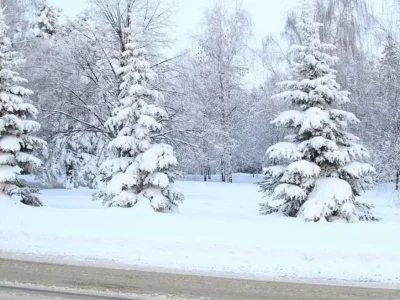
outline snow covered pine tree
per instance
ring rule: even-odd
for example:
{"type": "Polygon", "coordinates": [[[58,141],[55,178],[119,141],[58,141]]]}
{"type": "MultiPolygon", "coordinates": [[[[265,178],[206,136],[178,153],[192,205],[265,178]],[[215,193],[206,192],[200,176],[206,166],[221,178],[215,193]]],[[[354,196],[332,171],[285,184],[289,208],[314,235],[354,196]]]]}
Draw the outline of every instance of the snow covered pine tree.
{"type": "Polygon", "coordinates": [[[336,79],[335,71],[331,68],[339,59],[328,54],[336,47],[321,42],[319,36],[320,24],[313,21],[314,11],[312,1],[306,0],[303,6],[302,22],[298,25],[302,34],[302,44],[293,46],[294,61],[293,66],[293,79],[278,84],[289,89],[273,97],[277,101],[288,101],[298,109],[283,112],[272,122],[278,126],[291,129],[295,134],[288,135],[285,140],[270,147],[267,151],[269,158],[282,165],[276,165],[265,169],[266,178],[261,184],[262,191],[273,200],[281,201],[278,206],[272,206],[268,203],[261,204],[261,214],[280,212],[287,216],[302,218],[306,221],[333,220],[339,218],[352,222],[358,220],[379,220],[370,212],[371,206],[356,201],[355,197],[373,184],[374,168],[366,163],[356,162],[369,157],[367,150],[357,142],[358,138],[347,131],[348,125],[359,123],[358,119],[351,113],[333,108],[349,102],[349,92],[341,91],[336,79]]]}
{"type": "Polygon", "coordinates": [[[49,6],[47,0],[42,0],[39,10],[37,14],[38,18],[36,26],[36,36],[46,38],[50,38],[56,35],[59,29],[59,19],[61,10],[56,8],[52,6],[49,6]]]}
{"type": "Polygon", "coordinates": [[[40,129],[40,124],[28,119],[35,119],[38,113],[37,109],[32,105],[24,102],[24,98],[32,94],[33,92],[18,85],[27,81],[17,75],[19,74],[11,70],[22,60],[17,59],[17,54],[11,50],[11,42],[6,36],[6,28],[4,12],[0,8],[0,119],[0,194],[2,199],[15,195],[19,196],[22,203],[33,206],[42,206],[40,200],[33,194],[34,190],[18,179],[18,175],[29,174],[36,169],[40,167],[42,163],[40,159],[36,158],[32,153],[35,149],[45,148],[46,142],[29,134],[36,132],[40,129]]]}
{"type": "Polygon", "coordinates": [[[151,84],[157,77],[146,60],[146,51],[143,41],[143,34],[141,29],[135,28],[131,19],[131,27],[126,29],[126,49],[122,55],[122,66],[119,72],[121,77],[119,104],[105,125],[118,136],[108,144],[110,149],[116,154],[116,158],[105,161],[102,166],[102,172],[106,175],[107,187],[106,192],[99,195],[105,205],[121,207],[133,207],[138,205],[150,208],[158,212],[164,212],[177,211],[179,202],[183,201],[183,195],[173,190],[173,182],[178,174],[178,163],[171,146],[162,142],[163,128],[161,122],[167,120],[168,116],[165,110],[156,106],[158,102],[163,100],[163,94],[153,89],[151,84]]]}

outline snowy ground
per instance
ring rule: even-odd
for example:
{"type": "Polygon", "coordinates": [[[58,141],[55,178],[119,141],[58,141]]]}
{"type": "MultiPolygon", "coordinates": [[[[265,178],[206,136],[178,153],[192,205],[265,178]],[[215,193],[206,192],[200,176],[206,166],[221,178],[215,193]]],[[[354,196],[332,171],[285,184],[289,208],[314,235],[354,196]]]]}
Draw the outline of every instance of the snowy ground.
{"type": "Polygon", "coordinates": [[[178,186],[185,194],[187,199],[181,207],[181,214],[169,215],[143,213],[134,209],[103,208],[99,202],[92,202],[90,190],[44,190],[42,198],[47,207],[34,208],[0,202],[0,256],[13,253],[18,255],[103,265],[120,265],[124,267],[165,268],[175,271],[265,279],[345,282],[372,285],[380,284],[400,288],[400,210],[389,206],[392,187],[388,185],[380,186],[363,197],[365,202],[376,204],[376,212],[384,221],[377,223],[306,223],[298,219],[258,215],[258,204],[261,200],[257,185],[247,183],[230,184],[195,182],[178,182],[178,186]]]}

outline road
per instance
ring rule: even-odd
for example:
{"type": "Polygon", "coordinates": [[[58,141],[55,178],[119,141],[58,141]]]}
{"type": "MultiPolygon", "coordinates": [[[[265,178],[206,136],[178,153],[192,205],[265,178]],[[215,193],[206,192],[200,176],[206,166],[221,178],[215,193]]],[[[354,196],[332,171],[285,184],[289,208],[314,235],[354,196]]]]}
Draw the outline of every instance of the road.
{"type": "Polygon", "coordinates": [[[9,300],[7,299],[29,300],[52,299],[71,299],[94,300],[120,300],[135,299],[139,300],[143,299],[143,296],[133,296],[128,298],[127,296],[109,295],[96,294],[95,291],[88,292],[78,291],[69,291],[57,290],[54,288],[49,289],[49,288],[42,287],[38,288],[16,286],[11,284],[0,284],[0,299],[9,300]]]}
{"type": "Polygon", "coordinates": [[[183,275],[137,271],[80,266],[60,265],[45,263],[0,259],[0,299],[36,300],[63,299],[78,299],[89,300],[100,299],[119,300],[123,299],[152,300],[164,299],[211,300],[240,300],[244,299],[257,300],[305,300],[366,300],[370,299],[389,300],[400,300],[400,290],[374,289],[320,285],[301,284],[245,280],[187,275],[183,275]]]}

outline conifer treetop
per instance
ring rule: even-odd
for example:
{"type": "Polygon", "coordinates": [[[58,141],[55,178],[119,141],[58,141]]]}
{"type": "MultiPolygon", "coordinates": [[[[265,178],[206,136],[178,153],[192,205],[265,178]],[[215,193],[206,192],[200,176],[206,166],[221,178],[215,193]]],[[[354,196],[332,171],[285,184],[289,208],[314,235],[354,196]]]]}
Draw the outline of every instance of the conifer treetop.
{"type": "Polygon", "coordinates": [[[49,5],[47,0],[42,0],[40,6],[39,11],[37,14],[36,35],[39,37],[43,37],[49,39],[55,37],[59,30],[59,20],[60,14],[62,10],[55,7],[49,5]]]}

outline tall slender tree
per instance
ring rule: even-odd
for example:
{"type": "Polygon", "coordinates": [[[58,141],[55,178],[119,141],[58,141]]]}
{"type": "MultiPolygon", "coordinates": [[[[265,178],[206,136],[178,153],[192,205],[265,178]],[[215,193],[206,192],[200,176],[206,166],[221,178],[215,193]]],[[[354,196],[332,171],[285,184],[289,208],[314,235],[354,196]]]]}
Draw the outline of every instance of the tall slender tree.
{"type": "Polygon", "coordinates": [[[115,158],[108,160],[103,164],[102,168],[106,176],[107,186],[106,192],[101,195],[105,204],[109,206],[132,207],[142,203],[158,212],[176,211],[178,205],[183,199],[183,194],[173,191],[173,182],[178,173],[177,167],[178,163],[171,146],[163,142],[163,127],[162,122],[168,119],[166,111],[158,106],[163,99],[163,95],[153,88],[152,84],[157,76],[146,59],[143,31],[135,26],[131,15],[130,27],[125,30],[126,38],[125,50],[122,55],[122,66],[118,72],[121,79],[119,101],[120,103],[106,123],[110,130],[116,132],[116,138],[110,142],[109,147],[115,154],[115,158]]]}
{"type": "Polygon", "coordinates": [[[34,156],[33,152],[38,149],[47,146],[44,141],[31,135],[39,130],[40,126],[38,122],[31,120],[36,118],[38,111],[33,105],[25,101],[28,96],[32,95],[32,91],[19,85],[28,81],[20,77],[18,73],[12,70],[22,61],[17,57],[17,53],[12,51],[10,40],[5,35],[7,28],[4,13],[0,8],[0,194],[8,197],[15,195],[20,197],[22,203],[33,206],[42,206],[41,201],[32,193],[33,189],[26,185],[19,179],[19,175],[29,174],[37,169],[41,166],[41,160],[34,156]]]}
{"type": "MultiPolygon", "coordinates": [[[[378,178],[381,182],[395,181],[398,183],[400,174],[400,87],[400,59],[399,48],[392,36],[389,35],[385,43],[385,47],[377,69],[376,75],[372,84],[375,91],[377,91],[377,98],[372,107],[370,105],[371,115],[375,115],[376,119],[376,128],[372,131],[373,137],[369,133],[369,138],[372,142],[378,138],[383,141],[375,145],[376,152],[373,158],[377,166],[378,178]]],[[[396,189],[399,188],[397,183],[396,189]]]]}
{"type": "Polygon", "coordinates": [[[336,79],[336,72],[332,67],[339,59],[329,54],[336,47],[321,42],[319,34],[321,24],[314,22],[314,1],[306,0],[303,3],[303,12],[302,21],[298,25],[302,38],[302,44],[292,47],[294,57],[293,68],[293,78],[279,84],[287,90],[273,97],[277,101],[289,101],[295,109],[283,112],[273,121],[275,125],[291,129],[293,133],[287,136],[285,142],[278,143],[270,147],[267,152],[269,158],[282,164],[266,168],[266,179],[261,185],[264,192],[274,200],[278,200],[284,203],[273,207],[269,203],[261,205],[261,213],[281,212],[287,216],[300,217],[307,221],[318,221],[322,219],[343,218],[350,222],[357,220],[377,220],[370,211],[371,207],[356,201],[356,197],[373,183],[372,176],[375,169],[368,164],[356,161],[369,158],[366,148],[357,143],[358,138],[348,132],[348,124],[356,124],[360,121],[352,113],[335,108],[349,102],[349,92],[341,91],[336,79]]]}
{"type": "Polygon", "coordinates": [[[203,100],[203,109],[207,119],[206,129],[208,139],[211,143],[206,158],[214,158],[220,162],[221,181],[231,183],[233,171],[233,154],[239,145],[235,134],[243,125],[243,116],[248,108],[244,88],[244,80],[248,67],[245,57],[248,41],[251,34],[251,19],[245,10],[239,5],[232,11],[220,1],[216,1],[212,9],[205,13],[205,26],[203,34],[197,37],[198,48],[197,59],[197,91],[203,100]]]}

